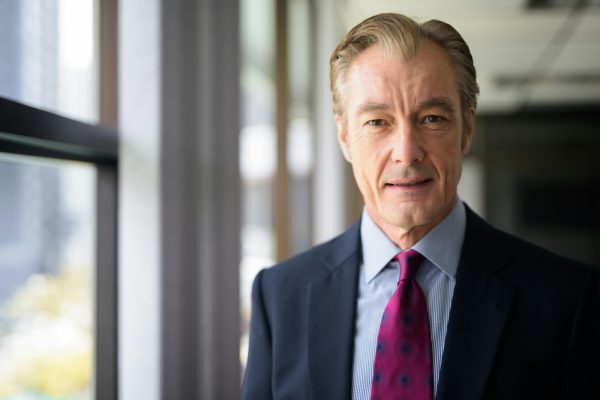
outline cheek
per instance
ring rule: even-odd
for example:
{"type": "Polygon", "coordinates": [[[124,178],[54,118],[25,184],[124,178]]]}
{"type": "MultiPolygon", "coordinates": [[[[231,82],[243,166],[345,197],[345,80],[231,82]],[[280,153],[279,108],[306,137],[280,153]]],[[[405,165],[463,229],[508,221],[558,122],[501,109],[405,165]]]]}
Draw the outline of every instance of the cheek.
{"type": "Polygon", "coordinates": [[[365,158],[365,154],[361,154],[358,158],[354,159],[352,166],[354,170],[354,174],[359,184],[362,188],[366,188],[366,186],[371,186],[371,182],[373,179],[373,166],[371,161],[365,158]]]}
{"type": "Polygon", "coordinates": [[[358,151],[354,151],[353,156],[352,167],[355,178],[360,189],[363,195],[377,191],[379,175],[381,175],[380,164],[381,166],[380,160],[376,157],[374,157],[375,152],[369,149],[363,147],[358,151]]]}
{"type": "Polygon", "coordinates": [[[448,164],[448,181],[447,183],[448,187],[447,189],[451,191],[455,191],[457,187],[460,178],[462,165],[462,157],[461,152],[457,152],[452,159],[448,164]]]}
{"type": "Polygon", "coordinates": [[[385,172],[386,168],[390,166],[392,150],[396,144],[392,137],[382,135],[356,134],[352,143],[352,166],[356,180],[359,181],[359,185],[364,195],[366,190],[377,194],[380,190],[380,181],[385,172]]]}
{"type": "Polygon", "coordinates": [[[460,147],[455,144],[457,143],[453,143],[444,148],[440,147],[437,153],[436,161],[434,161],[435,166],[442,180],[442,184],[448,186],[456,185],[460,176],[462,160],[462,155],[460,147]]]}

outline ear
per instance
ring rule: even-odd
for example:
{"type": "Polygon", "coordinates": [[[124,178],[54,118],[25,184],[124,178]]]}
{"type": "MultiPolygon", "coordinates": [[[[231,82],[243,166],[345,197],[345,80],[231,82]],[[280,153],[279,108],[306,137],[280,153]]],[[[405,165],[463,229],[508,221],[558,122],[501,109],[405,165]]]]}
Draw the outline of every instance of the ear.
{"type": "Polygon", "coordinates": [[[475,112],[474,108],[469,108],[466,118],[464,122],[465,124],[462,138],[461,149],[463,156],[468,154],[470,150],[474,131],[475,127],[475,112]]]}
{"type": "Polygon", "coordinates": [[[348,133],[347,135],[346,125],[343,120],[343,117],[336,113],[335,117],[335,121],[337,129],[337,136],[339,145],[346,160],[351,164],[351,155],[349,150],[348,133]]]}

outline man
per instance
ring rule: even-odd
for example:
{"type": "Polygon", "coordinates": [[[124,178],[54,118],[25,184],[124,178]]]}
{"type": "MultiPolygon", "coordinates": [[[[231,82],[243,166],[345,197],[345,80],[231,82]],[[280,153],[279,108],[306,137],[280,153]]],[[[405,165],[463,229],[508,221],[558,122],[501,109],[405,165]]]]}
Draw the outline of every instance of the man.
{"type": "Polygon", "coordinates": [[[472,58],[464,40],[451,26],[435,20],[420,25],[401,14],[383,14],[368,18],[350,31],[334,51],[330,64],[332,93],[339,143],[366,203],[361,220],[337,238],[258,274],[254,284],[249,356],[243,391],[244,399],[488,399],[600,398],[600,323],[599,274],[597,268],[568,260],[492,228],[456,197],[462,158],[469,150],[473,133],[478,90],[472,58]]]}

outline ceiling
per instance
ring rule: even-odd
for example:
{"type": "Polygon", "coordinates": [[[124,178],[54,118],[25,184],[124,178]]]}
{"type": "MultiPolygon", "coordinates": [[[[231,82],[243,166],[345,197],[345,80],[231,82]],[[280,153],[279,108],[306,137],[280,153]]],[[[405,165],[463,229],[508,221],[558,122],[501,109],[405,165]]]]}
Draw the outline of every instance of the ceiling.
{"type": "Polygon", "coordinates": [[[600,105],[600,9],[598,1],[556,0],[391,0],[339,0],[342,23],[346,31],[365,18],[381,12],[399,12],[422,22],[431,19],[440,19],[453,25],[463,36],[469,45],[475,61],[481,92],[479,99],[479,111],[506,112],[525,107],[600,105]],[[529,2],[542,6],[534,8],[527,7],[529,2]],[[580,7],[574,8],[573,3],[578,3],[580,7]]]}

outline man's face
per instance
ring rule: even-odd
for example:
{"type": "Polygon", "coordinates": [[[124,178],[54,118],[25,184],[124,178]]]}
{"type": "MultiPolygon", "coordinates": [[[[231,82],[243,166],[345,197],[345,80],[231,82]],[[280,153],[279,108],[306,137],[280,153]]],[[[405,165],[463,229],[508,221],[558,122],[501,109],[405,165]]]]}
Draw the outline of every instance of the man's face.
{"type": "Polygon", "coordinates": [[[466,127],[463,123],[458,86],[453,66],[445,51],[431,41],[423,41],[415,57],[407,61],[394,57],[386,57],[378,46],[372,46],[361,53],[349,67],[345,82],[344,116],[336,116],[339,142],[346,158],[351,164],[356,181],[365,201],[368,213],[391,239],[403,248],[410,247],[449,213],[455,204],[457,186],[461,172],[462,156],[468,152],[474,122],[474,110],[468,110],[466,127]]]}

